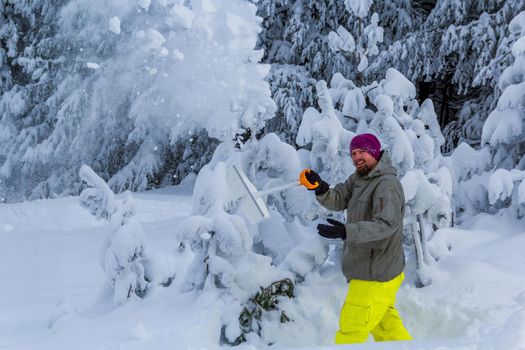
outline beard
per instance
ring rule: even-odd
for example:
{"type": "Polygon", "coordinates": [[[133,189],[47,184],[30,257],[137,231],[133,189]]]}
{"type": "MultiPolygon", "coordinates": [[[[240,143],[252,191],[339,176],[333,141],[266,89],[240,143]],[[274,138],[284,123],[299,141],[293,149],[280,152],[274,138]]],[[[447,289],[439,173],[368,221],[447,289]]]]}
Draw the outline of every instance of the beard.
{"type": "Polygon", "coordinates": [[[366,165],[365,165],[360,168],[356,168],[356,171],[358,175],[362,176],[366,176],[372,170],[366,165]]]}

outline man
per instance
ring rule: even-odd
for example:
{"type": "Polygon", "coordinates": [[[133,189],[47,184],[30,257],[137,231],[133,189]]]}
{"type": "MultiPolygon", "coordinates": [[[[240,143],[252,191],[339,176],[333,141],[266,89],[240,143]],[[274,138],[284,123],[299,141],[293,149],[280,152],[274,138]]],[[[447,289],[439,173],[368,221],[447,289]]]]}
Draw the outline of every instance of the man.
{"type": "Polygon", "coordinates": [[[402,234],[404,210],[404,198],[403,189],[389,158],[381,149],[379,140],[373,134],[360,134],[353,138],[350,145],[351,157],[357,170],[345,181],[330,189],[315,171],[306,168],[301,174],[301,183],[310,190],[315,191],[318,202],[328,209],[338,211],[347,210],[346,224],[328,218],[330,225],[320,224],[316,227],[321,236],[334,239],[339,238],[344,240],[342,263],[343,272],[349,284],[347,297],[341,311],[339,329],[336,334],[335,340],[337,344],[366,342],[370,332],[376,341],[407,340],[412,339],[404,326],[394,305],[397,291],[404,278],[403,272],[405,260],[402,244],[402,234]]]}

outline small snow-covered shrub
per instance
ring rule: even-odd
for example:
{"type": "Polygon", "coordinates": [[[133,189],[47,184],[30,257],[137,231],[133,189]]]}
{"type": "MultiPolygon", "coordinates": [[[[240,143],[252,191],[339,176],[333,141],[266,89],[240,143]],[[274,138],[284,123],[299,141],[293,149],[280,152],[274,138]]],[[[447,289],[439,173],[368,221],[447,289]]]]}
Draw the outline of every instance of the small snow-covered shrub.
{"type": "Polygon", "coordinates": [[[90,167],[84,165],[79,169],[79,174],[82,180],[87,183],[88,187],[81,192],[80,197],[80,204],[89,210],[91,214],[98,218],[109,220],[112,214],[116,212],[117,208],[114,194],[103,179],[98,176],[90,167]]]}
{"type": "Polygon", "coordinates": [[[185,278],[185,290],[207,291],[201,295],[216,293],[221,296],[221,300],[227,300],[227,305],[217,304],[221,308],[222,342],[226,344],[236,344],[245,340],[248,333],[261,335],[262,322],[258,315],[267,312],[273,315],[271,310],[276,307],[275,295],[270,297],[271,302],[264,301],[269,287],[272,291],[279,281],[290,281],[290,284],[301,282],[305,275],[319,269],[326,259],[326,247],[318,242],[302,245],[306,241],[311,240],[310,233],[303,232],[298,223],[307,221],[314,199],[304,188],[297,186],[281,192],[270,194],[264,197],[270,211],[270,217],[267,221],[251,225],[239,208],[238,198],[232,198],[228,174],[234,164],[242,170],[258,190],[262,191],[297,181],[303,162],[294,148],[283,142],[274,134],[269,134],[259,140],[251,139],[239,148],[233,143],[225,142],[218,146],[210,163],[203,167],[197,176],[193,198],[193,214],[180,224],[175,234],[183,249],[191,250],[193,258],[185,278]]]}
{"type": "Polygon", "coordinates": [[[243,259],[250,251],[252,244],[252,238],[243,219],[240,217],[222,212],[219,212],[212,216],[204,216],[194,215],[185,220],[177,229],[177,238],[191,249],[195,256],[187,274],[187,289],[199,289],[215,287],[220,288],[233,288],[237,270],[237,263],[242,263],[243,259]]]}
{"type": "Polygon", "coordinates": [[[113,300],[116,305],[120,304],[133,295],[140,297],[144,296],[148,286],[148,282],[144,273],[144,261],[147,257],[146,243],[140,222],[135,216],[135,212],[134,199],[128,191],[124,200],[117,207],[117,209],[108,220],[113,232],[112,237],[108,240],[104,256],[104,261],[103,265],[106,275],[114,288],[114,295],[113,300]]]}
{"type": "Polygon", "coordinates": [[[106,219],[111,230],[110,236],[106,240],[103,250],[101,263],[110,286],[113,290],[113,304],[118,305],[124,303],[128,298],[136,296],[143,299],[151,283],[168,286],[173,278],[173,269],[168,262],[169,258],[160,256],[160,253],[153,254],[150,258],[140,221],[136,218],[134,200],[130,193],[126,192],[123,200],[118,200],[103,179],[98,176],[89,166],[83,165],[79,172],[80,178],[90,186],[83,190],[80,196],[80,203],[90,211],[95,217],[106,219]]]}

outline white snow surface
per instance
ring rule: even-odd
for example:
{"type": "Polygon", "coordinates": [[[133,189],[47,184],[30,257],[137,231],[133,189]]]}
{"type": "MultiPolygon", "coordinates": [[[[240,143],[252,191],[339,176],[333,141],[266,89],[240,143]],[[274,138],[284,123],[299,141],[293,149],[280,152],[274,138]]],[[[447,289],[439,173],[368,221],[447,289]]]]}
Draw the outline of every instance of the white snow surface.
{"type": "MultiPolygon", "coordinates": [[[[78,197],[0,205],[0,274],[4,281],[0,295],[0,349],[219,349],[221,319],[227,300],[222,300],[216,289],[186,292],[181,288],[185,271],[193,257],[179,251],[174,233],[182,221],[191,215],[193,184],[187,183],[181,186],[135,194],[136,218],[140,221],[150,250],[171,255],[178,274],[168,288],[156,288],[143,299],[133,299],[119,307],[113,307],[103,271],[98,262],[98,256],[109,229],[103,220],[97,220],[79,205],[78,197]]],[[[326,265],[317,273],[308,273],[304,282],[296,285],[295,298],[283,300],[279,305],[293,321],[283,324],[276,322],[263,324],[266,339],[274,341],[273,349],[297,348],[310,349],[427,349],[431,350],[460,349],[464,350],[487,349],[519,350],[525,348],[525,232],[523,221],[479,213],[476,217],[463,218],[461,226],[438,230],[429,243],[431,253],[440,259],[429,267],[433,283],[425,288],[415,288],[413,264],[409,253],[405,281],[398,294],[397,306],[408,329],[415,339],[409,342],[375,343],[371,340],[367,344],[336,347],[332,340],[338,324],[338,313],[346,292],[346,284],[337,266],[326,265]]],[[[311,237],[303,251],[293,250],[293,242],[289,242],[291,253],[285,261],[296,269],[305,269],[307,259],[325,259],[322,246],[332,242],[318,239],[315,234],[315,221],[309,226],[300,226],[305,237],[311,237]]],[[[256,335],[239,347],[245,349],[265,348],[256,335]]],[[[278,243],[279,232],[264,230],[268,237],[278,243]]],[[[230,316],[235,319],[239,310],[232,308],[230,316]]]]}

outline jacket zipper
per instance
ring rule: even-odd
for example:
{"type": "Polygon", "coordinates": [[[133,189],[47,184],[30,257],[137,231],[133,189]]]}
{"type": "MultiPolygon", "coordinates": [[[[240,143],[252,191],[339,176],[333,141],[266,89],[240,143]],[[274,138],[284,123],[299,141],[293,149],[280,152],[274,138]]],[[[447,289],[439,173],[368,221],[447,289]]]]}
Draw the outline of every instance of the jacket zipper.
{"type": "Polygon", "coordinates": [[[374,252],[372,248],[370,251],[369,258],[370,256],[370,263],[369,274],[372,278],[372,264],[373,254],[374,252]]]}

